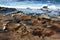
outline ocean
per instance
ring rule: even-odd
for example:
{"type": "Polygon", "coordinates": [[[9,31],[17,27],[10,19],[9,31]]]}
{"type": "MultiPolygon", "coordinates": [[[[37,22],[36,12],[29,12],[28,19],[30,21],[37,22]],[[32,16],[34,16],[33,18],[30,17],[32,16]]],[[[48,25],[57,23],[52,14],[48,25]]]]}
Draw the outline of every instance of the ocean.
{"type": "Polygon", "coordinates": [[[60,5],[60,0],[0,0],[0,6],[2,7],[15,8],[20,11],[23,11],[25,13],[45,13],[49,14],[58,15],[58,14],[60,11],[60,7],[59,3],[60,5]],[[49,7],[48,11],[44,11],[40,10],[43,6],[48,6],[49,7]],[[27,10],[27,8],[28,8],[28,9],[27,10]]]}

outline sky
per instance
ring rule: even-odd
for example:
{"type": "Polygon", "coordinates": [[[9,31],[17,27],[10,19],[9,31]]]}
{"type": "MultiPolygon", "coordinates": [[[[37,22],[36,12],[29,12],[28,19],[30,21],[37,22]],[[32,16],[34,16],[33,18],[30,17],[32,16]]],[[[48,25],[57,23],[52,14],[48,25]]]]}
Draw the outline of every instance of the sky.
{"type": "Polygon", "coordinates": [[[8,7],[17,8],[24,8],[28,7],[35,8],[39,8],[44,5],[49,5],[50,7],[54,7],[54,8],[58,5],[60,7],[59,3],[60,5],[60,0],[0,0],[0,6],[8,7]]]}

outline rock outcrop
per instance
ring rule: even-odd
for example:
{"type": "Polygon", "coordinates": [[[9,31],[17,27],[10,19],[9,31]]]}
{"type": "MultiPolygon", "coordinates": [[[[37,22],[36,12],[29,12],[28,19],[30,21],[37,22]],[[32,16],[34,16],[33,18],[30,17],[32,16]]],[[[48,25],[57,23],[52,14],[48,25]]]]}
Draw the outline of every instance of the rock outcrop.
{"type": "MultiPolygon", "coordinates": [[[[16,10],[16,11],[10,12],[8,14],[1,14],[1,16],[0,16],[0,29],[2,29],[0,31],[2,31],[0,34],[4,34],[1,36],[3,38],[1,38],[2,40],[8,40],[8,39],[10,40],[11,39],[11,40],[23,40],[26,37],[26,40],[28,39],[28,40],[30,39],[31,40],[32,39],[32,37],[35,37],[36,38],[37,35],[38,40],[42,37],[42,39],[45,39],[45,37],[50,37],[58,33],[60,33],[60,16],[50,16],[46,14],[39,14],[38,16],[37,14],[31,14],[30,16],[29,14],[25,14],[22,12],[21,11],[18,11],[16,10]],[[29,37],[29,39],[27,37],[29,37]],[[9,35],[9,34],[11,34],[9,35]],[[4,36],[4,35],[6,35],[4,36]],[[7,37],[7,39],[6,38],[7,37]],[[10,37],[8,38],[8,37],[10,37]],[[22,38],[24,38],[22,39],[22,38]],[[4,29],[4,30],[3,29],[4,29]],[[3,37],[2,36],[3,36],[3,37]]],[[[5,8],[2,9],[2,8],[0,8],[1,11],[4,11],[5,10],[6,12],[7,8],[5,9],[5,8]]],[[[46,7],[44,7],[45,9],[46,7]]],[[[33,39],[34,40],[34,38],[33,39]]],[[[14,9],[15,10],[15,9],[14,9]]]]}

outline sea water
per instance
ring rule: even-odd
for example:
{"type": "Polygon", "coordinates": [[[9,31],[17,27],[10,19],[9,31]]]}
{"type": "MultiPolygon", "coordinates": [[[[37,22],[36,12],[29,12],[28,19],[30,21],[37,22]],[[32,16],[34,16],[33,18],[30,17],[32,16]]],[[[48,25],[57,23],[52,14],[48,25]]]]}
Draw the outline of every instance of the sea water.
{"type": "MultiPolygon", "coordinates": [[[[39,14],[43,13],[46,13],[50,15],[59,15],[60,9],[60,4],[59,6],[60,2],[59,0],[0,0],[0,6],[2,7],[15,8],[20,11],[22,11],[27,14],[32,13],[37,13],[35,14],[41,13],[39,14]],[[48,6],[49,8],[48,7],[47,11],[44,11],[40,9],[44,6],[48,6]]],[[[10,12],[14,10],[9,9],[5,12],[10,12]]]]}

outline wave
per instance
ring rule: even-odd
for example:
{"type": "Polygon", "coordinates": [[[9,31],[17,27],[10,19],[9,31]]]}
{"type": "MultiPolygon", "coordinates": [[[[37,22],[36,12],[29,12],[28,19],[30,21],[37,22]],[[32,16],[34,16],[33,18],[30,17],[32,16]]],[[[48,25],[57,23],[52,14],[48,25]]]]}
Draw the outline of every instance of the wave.
{"type": "Polygon", "coordinates": [[[43,7],[44,6],[49,6],[47,7],[55,9],[60,8],[60,5],[58,4],[54,4],[55,0],[54,3],[52,0],[52,2],[49,0],[46,2],[42,0],[43,1],[33,1],[35,0],[31,1],[33,0],[29,1],[29,0],[26,1],[22,0],[24,1],[18,0],[0,0],[0,6],[2,7],[15,8],[28,8],[28,7],[32,9],[39,9],[43,7]],[[21,2],[20,3],[20,1],[21,1],[21,2]],[[45,3],[44,4],[44,2],[45,2],[45,3]]]}
{"type": "Polygon", "coordinates": [[[25,5],[27,4],[20,5],[16,4],[15,5],[13,4],[11,5],[7,4],[9,5],[4,5],[0,4],[0,7],[4,7],[11,8],[23,8],[27,9],[25,8],[35,9],[39,9],[43,7],[44,6],[48,6],[48,8],[56,10],[54,9],[60,9],[60,5],[55,5],[43,4],[29,4],[25,5]]]}
{"type": "Polygon", "coordinates": [[[54,4],[47,4],[49,3],[45,4],[39,3],[37,4],[33,3],[29,3],[23,2],[25,3],[21,2],[14,2],[12,3],[4,4],[0,4],[0,7],[4,7],[11,8],[15,8],[20,11],[23,11],[25,13],[46,13],[52,15],[59,15],[58,12],[60,12],[60,5],[56,4],[58,5],[54,4]],[[40,9],[44,7],[43,6],[48,6],[48,11],[43,11],[40,9]]]}

